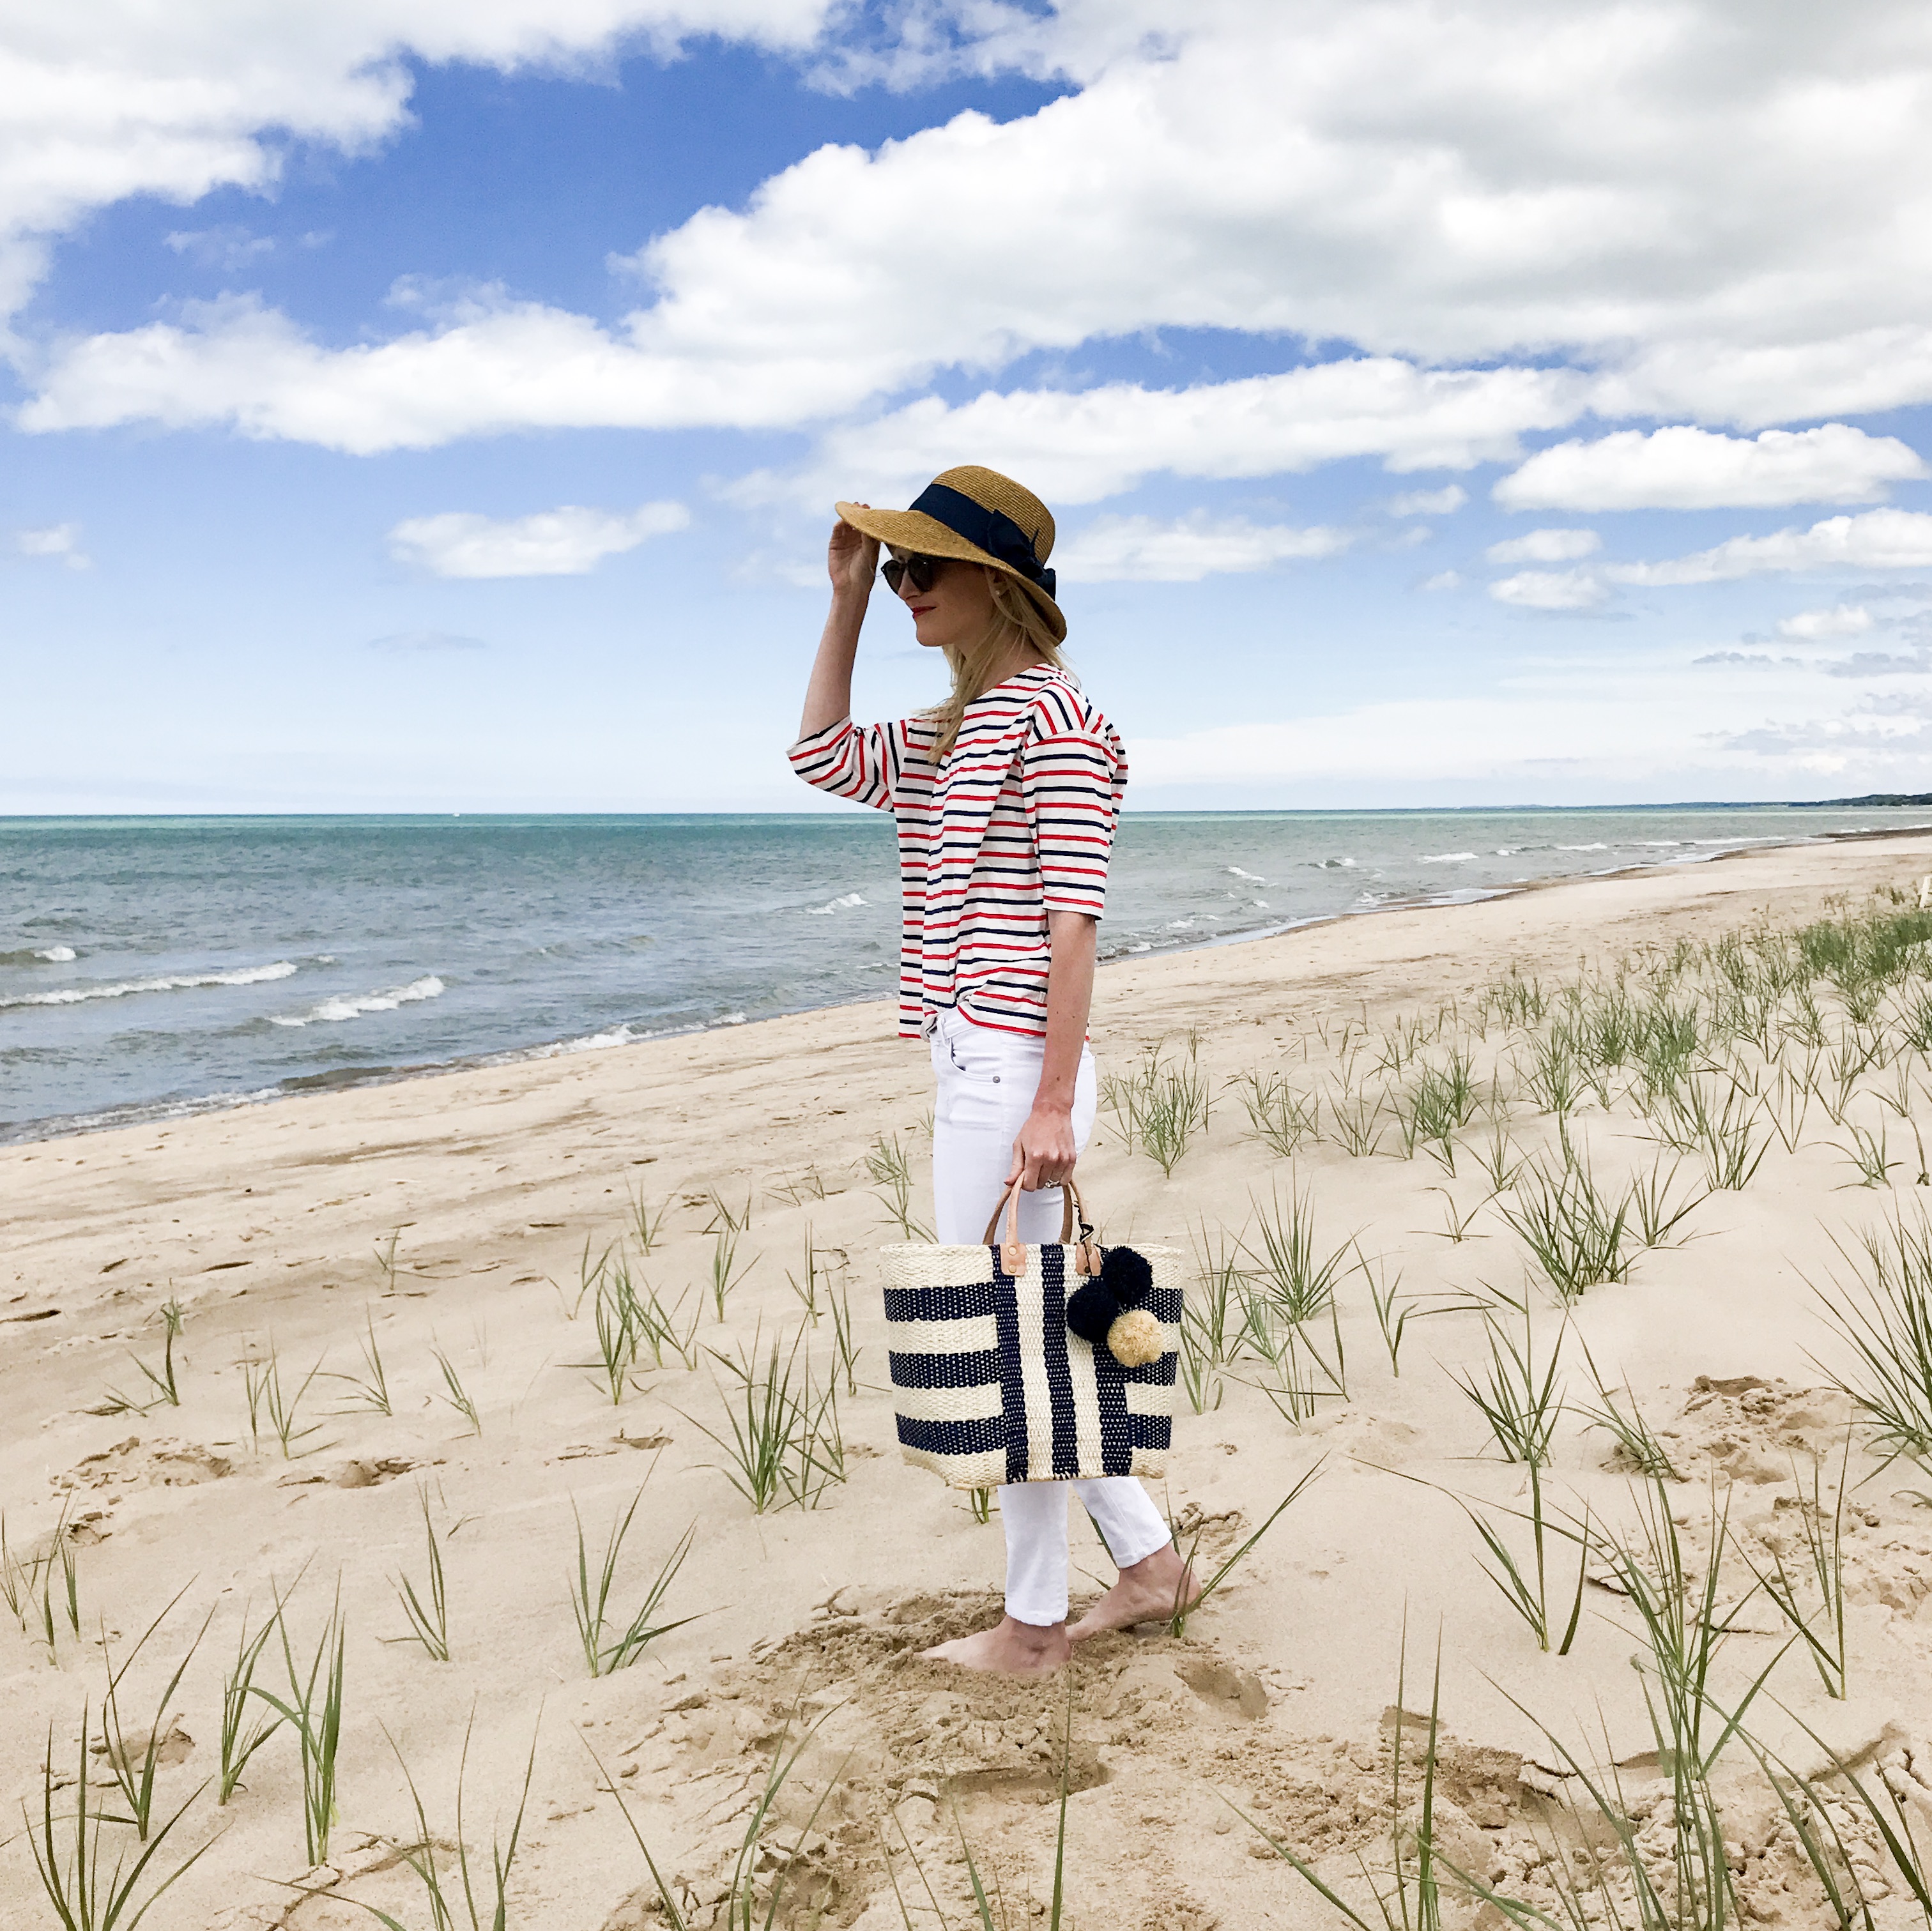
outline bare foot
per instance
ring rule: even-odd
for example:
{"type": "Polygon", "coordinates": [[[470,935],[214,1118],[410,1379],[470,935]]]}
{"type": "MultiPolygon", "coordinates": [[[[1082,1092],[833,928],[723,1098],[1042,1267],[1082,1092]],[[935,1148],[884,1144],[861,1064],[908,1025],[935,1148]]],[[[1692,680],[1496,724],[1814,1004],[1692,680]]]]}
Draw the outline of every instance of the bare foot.
{"type": "Polygon", "coordinates": [[[1166,1621],[1180,1609],[1190,1607],[1200,1599],[1202,1589],[1171,1542],[1159,1551],[1120,1570],[1115,1584],[1067,1631],[1070,1641],[1076,1643],[1108,1630],[1127,1628],[1143,1622],[1166,1621]]]}
{"type": "Polygon", "coordinates": [[[926,1658],[946,1661],[966,1669],[1019,1676],[1039,1676],[1049,1674],[1066,1664],[1072,1652],[1069,1633],[1064,1621],[1047,1627],[1021,1623],[1009,1615],[994,1628],[937,1645],[921,1653],[926,1658]]]}

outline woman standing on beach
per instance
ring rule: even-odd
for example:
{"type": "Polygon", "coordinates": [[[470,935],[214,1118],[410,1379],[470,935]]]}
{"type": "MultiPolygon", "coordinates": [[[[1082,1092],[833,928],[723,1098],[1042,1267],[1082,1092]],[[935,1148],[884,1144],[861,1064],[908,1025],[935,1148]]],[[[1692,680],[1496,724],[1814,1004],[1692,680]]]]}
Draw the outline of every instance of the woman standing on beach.
{"type": "MultiPolygon", "coordinates": [[[[1086,1036],[1108,862],[1127,769],[1119,736],[1060,660],[1066,629],[1050,568],[1054,521],[1039,499],[998,472],[970,466],[945,471],[903,512],[841,502],[827,553],[832,594],[790,762],[808,784],[896,815],[904,899],[898,1032],[928,1041],[938,1084],[932,1153],[938,1240],[973,1245],[1010,1183],[1020,1184],[1019,1237],[1031,1244],[1058,1237],[1062,1192],[1094,1124],[1096,1081],[1086,1036]],[[849,717],[852,670],[882,544],[890,553],[881,573],[911,616],[918,643],[944,655],[953,685],[944,701],[909,718],[860,727],[849,717]]],[[[1196,1594],[1162,1519],[1137,1480],[1121,1477],[1006,1485],[998,1491],[1008,1553],[1005,1616],[997,1627],[927,1652],[970,1668],[1035,1675],[1058,1668],[1082,1637],[1173,1612],[1179,1593],[1196,1594]],[[1078,1490],[1121,1572],[1112,1590],[1068,1628],[1068,1486],[1078,1490]]]]}

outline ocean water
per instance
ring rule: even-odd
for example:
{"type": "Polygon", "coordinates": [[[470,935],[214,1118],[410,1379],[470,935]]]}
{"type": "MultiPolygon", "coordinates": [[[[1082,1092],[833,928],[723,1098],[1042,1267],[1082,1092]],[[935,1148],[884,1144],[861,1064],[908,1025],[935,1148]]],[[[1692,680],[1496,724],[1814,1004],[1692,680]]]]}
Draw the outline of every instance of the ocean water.
{"type": "MultiPolygon", "coordinates": [[[[20,1140],[506,1056],[597,1050],[650,1036],[892,994],[896,964],[897,883],[891,823],[880,814],[819,815],[0,820],[0,1140],[20,1140]]],[[[1924,810],[1762,808],[1128,814],[1120,832],[1102,943],[1106,957],[1210,942],[1402,904],[1461,901],[1547,877],[1708,859],[1738,847],[1932,823],[1924,810]]]]}

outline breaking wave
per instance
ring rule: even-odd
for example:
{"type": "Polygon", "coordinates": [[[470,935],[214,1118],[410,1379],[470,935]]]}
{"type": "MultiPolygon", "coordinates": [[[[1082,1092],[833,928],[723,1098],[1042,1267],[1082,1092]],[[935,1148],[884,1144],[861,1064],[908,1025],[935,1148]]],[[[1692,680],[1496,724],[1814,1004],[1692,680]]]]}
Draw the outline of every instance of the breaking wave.
{"type": "Polygon", "coordinates": [[[368,1014],[391,1011],[404,1005],[438,997],[446,990],[444,981],[434,975],[425,975],[403,987],[356,996],[336,996],[322,1000],[307,1014],[298,1015],[272,1015],[271,1023],[283,1027],[300,1027],[314,1024],[341,1024],[368,1014]]]}
{"type": "Polygon", "coordinates": [[[148,993],[217,986],[244,986],[292,976],[298,969],[292,962],[284,961],[266,965],[206,973],[160,976],[144,979],[81,985],[0,999],[0,1009],[30,1006],[62,1006],[148,993]]]}

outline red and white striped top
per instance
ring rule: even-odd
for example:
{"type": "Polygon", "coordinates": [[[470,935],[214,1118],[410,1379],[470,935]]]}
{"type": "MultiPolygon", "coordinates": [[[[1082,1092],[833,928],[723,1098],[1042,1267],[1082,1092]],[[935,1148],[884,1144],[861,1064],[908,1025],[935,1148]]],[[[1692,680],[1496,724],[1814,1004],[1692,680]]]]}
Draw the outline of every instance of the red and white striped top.
{"type": "Polygon", "coordinates": [[[1049,944],[1046,913],[1054,910],[1102,914],[1109,853],[1128,772],[1120,737],[1067,673],[1042,664],[1016,673],[968,705],[956,745],[936,772],[930,760],[938,727],[922,717],[858,727],[847,718],[798,741],[789,754],[794,771],[816,789],[894,813],[897,825],[903,902],[899,1021],[902,1036],[919,1037],[926,1013],[954,1006],[971,1022],[1034,1037],[1045,1034],[1049,944]]]}

